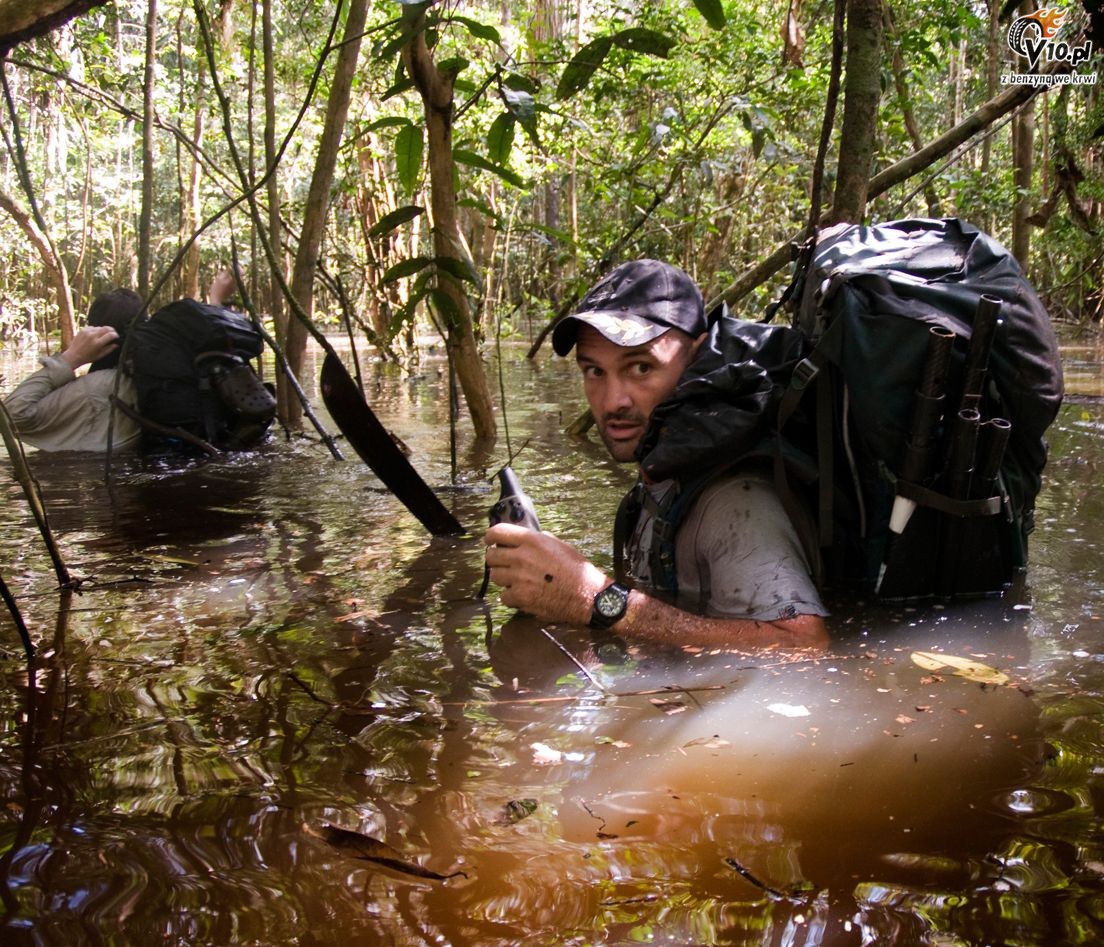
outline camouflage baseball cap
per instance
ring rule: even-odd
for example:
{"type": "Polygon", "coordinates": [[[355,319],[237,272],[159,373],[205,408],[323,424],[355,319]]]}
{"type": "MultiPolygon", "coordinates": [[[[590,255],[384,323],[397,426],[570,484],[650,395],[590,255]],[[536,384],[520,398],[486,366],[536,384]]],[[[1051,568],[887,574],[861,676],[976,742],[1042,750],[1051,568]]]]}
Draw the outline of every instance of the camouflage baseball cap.
{"type": "Polygon", "coordinates": [[[553,350],[559,355],[566,356],[575,344],[580,323],[590,325],[616,345],[630,347],[644,344],[673,328],[680,329],[695,338],[707,330],[703,298],[693,279],[680,268],[657,260],[643,259],[621,264],[599,281],[584,297],[573,314],[556,325],[552,337],[553,350]]]}

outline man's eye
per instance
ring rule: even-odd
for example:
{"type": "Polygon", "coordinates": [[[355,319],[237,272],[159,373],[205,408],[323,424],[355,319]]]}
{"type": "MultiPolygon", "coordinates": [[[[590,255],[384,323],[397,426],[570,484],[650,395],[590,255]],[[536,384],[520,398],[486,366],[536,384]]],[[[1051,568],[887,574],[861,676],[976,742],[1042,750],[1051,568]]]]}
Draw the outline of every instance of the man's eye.
{"type": "Polygon", "coordinates": [[[595,379],[601,377],[602,373],[602,370],[596,366],[586,366],[582,368],[582,372],[584,379],[595,379]]]}
{"type": "Polygon", "coordinates": [[[653,366],[650,363],[642,362],[634,363],[630,366],[630,373],[637,376],[642,376],[648,374],[653,370],[653,366]]]}

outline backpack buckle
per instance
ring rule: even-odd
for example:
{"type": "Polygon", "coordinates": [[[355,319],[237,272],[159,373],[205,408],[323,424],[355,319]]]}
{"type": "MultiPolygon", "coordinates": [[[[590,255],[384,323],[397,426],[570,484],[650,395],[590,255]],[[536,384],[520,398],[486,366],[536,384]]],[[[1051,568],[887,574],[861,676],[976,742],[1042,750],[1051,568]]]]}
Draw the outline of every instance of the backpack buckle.
{"type": "Polygon", "coordinates": [[[816,376],[820,369],[810,358],[804,358],[793,368],[791,379],[791,387],[799,391],[803,391],[816,376]]]}

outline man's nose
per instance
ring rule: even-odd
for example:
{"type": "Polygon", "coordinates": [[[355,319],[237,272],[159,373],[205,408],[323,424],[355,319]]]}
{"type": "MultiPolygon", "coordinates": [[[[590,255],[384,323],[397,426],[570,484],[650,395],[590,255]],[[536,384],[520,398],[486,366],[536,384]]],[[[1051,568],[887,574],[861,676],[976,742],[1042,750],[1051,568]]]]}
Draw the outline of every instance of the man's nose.
{"type": "Polygon", "coordinates": [[[614,413],[633,407],[633,400],[631,390],[623,381],[615,376],[609,376],[603,400],[604,413],[614,413]]]}

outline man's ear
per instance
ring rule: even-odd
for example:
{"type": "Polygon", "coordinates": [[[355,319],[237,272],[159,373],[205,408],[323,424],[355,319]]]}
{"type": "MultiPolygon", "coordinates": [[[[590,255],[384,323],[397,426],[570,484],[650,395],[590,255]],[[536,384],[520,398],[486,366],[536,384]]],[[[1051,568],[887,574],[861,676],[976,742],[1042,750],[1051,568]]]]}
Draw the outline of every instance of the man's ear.
{"type": "Polygon", "coordinates": [[[708,332],[703,332],[692,342],[691,349],[691,356],[694,357],[696,356],[700,347],[704,342],[708,336],[708,332]]]}

